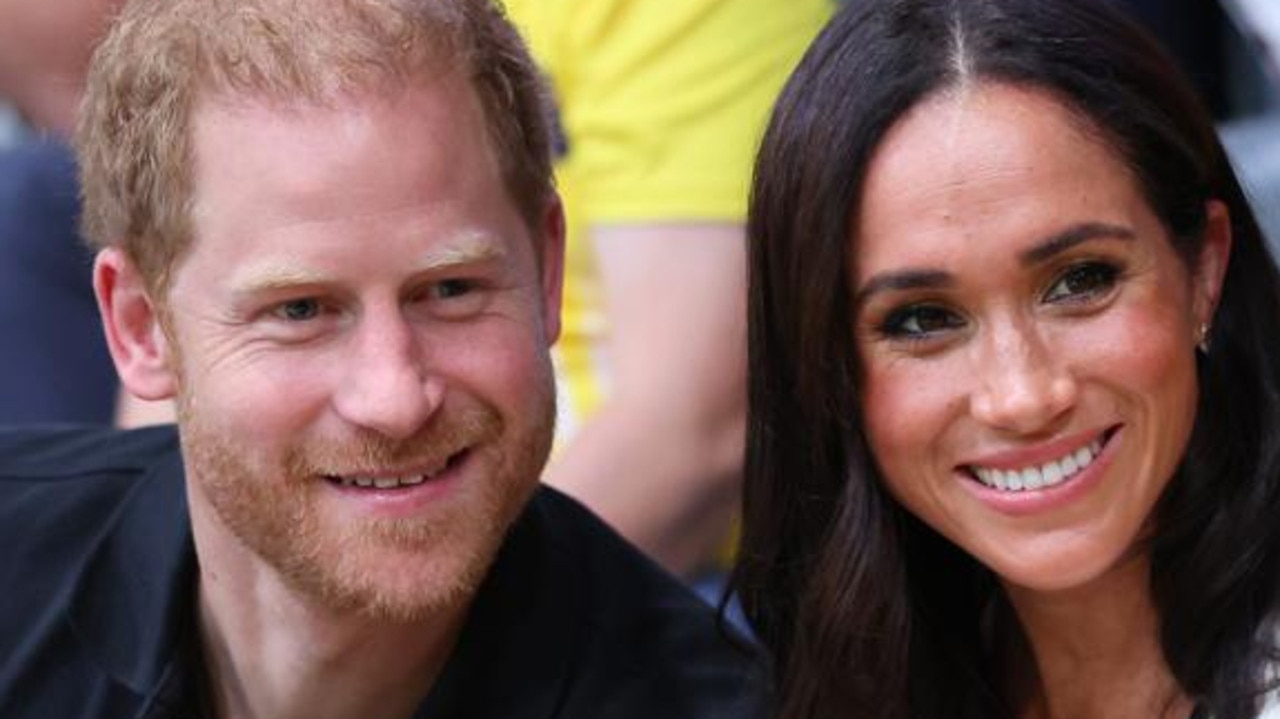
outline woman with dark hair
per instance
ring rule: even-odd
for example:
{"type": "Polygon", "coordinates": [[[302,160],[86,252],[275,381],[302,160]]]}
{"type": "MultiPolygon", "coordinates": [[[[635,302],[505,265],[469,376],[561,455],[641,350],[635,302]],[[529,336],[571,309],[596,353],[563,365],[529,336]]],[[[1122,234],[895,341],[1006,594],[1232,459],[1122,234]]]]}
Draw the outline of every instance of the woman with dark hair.
{"type": "Polygon", "coordinates": [[[1264,712],[1278,662],[1273,621],[1280,594],[1280,284],[1275,266],[1203,108],[1159,48],[1113,10],[1091,0],[861,0],[844,7],[810,49],[780,99],[759,155],[750,218],[750,408],[743,545],[733,582],[760,637],[773,650],[783,719],[1133,717],[1243,719],[1264,712]]]}

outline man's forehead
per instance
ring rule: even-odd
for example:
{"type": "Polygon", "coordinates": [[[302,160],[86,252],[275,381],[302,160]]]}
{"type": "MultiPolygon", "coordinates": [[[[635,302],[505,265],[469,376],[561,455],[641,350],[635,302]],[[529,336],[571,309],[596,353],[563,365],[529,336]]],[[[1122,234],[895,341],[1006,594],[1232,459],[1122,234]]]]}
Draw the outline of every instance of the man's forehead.
{"type": "Polygon", "coordinates": [[[292,222],[302,215],[312,220],[347,217],[363,211],[395,211],[397,198],[407,207],[433,197],[474,198],[484,192],[496,210],[499,203],[518,213],[521,208],[514,202],[477,93],[465,73],[451,72],[446,75],[334,94],[321,98],[211,88],[200,93],[193,117],[191,158],[194,162],[191,211],[198,237],[215,225],[226,229],[230,221],[241,225],[249,217],[257,225],[292,222]],[[244,211],[228,215],[228,206],[241,207],[244,211]],[[378,198],[365,203],[363,195],[378,198]]]}
{"type": "MultiPolygon", "coordinates": [[[[197,192],[203,167],[217,164],[225,170],[220,154],[236,146],[282,157],[289,152],[297,152],[296,164],[303,169],[316,153],[334,150],[339,146],[361,146],[361,152],[351,159],[358,160],[366,147],[390,153],[383,171],[390,172],[414,159],[413,150],[443,155],[463,147],[471,166],[478,162],[497,168],[497,155],[488,134],[478,98],[466,79],[456,73],[406,84],[341,92],[320,97],[225,91],[201,92],[191,117],[191,137],[197,192]],[[379,141],[389,134],[403,137],[400,147],[379,141]],[[414,141],[423,138],[443,138],[435,144],[414,141]]],[[[288,175],[290,166],[276,166],[279,175],[288,175]]],[[[252,160],[242,156],[241,163],[252,160]]]]}

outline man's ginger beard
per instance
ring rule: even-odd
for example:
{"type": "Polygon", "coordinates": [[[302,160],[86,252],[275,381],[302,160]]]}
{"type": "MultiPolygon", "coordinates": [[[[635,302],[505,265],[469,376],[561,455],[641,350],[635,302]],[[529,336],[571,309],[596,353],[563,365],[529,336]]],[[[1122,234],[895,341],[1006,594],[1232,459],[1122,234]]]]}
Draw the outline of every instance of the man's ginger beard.
{"type": "MultiPolygon", "coordinates": [[[[459,606],[473,595],[485,575],[509,527],[531,496],[551,448],[556,403],[548,364],[544,393],[535,404],[542,416],[522,428],[523,436],[499,438],[512,429],[494,408],[473,400],[463,407],[443,406],[419,433],[408,440],[395,441],[361,428],[344,438],[302,437],[294,445],[275,448],[276,456],[256,456],[252,446],[207,422],[184,374],[179,370],[178,418],[191,492],[201,494],[222,526],[278,573],[290,588],[332,610],[358,613],[377,620],[407,622],[459,606]],[[440,505],[412,518],[368,518],[340,524],[321,516],[316,505],[320,495],[337,491],[323,476],[363,474],[376,467],[437,466],[464,447],[469,451],[467,474],[440,505]]],[[[175,370],[182,365],[175,352],[175,370]]]]}

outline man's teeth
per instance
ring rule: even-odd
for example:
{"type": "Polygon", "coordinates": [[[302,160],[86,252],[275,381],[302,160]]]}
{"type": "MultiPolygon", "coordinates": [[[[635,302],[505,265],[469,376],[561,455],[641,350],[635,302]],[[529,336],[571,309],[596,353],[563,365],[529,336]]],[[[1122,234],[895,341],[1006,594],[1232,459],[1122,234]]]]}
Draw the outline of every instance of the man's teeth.
{"type": "Polygon", "coordinates": [[[420,474],[406,476],[388,477],[374,477],[370,476],[354,477],[338,477],[334,478],[342,485],[348,487],[356,487],[386,489],[418,485],[429,479],[430,475],[420,474]]]}
{"type": "Polygon", "coordinates": [[[1011,470],[989,469],[976,466],[971,467],[974,474],[984,485],[1000,490],[1017,492],[1047,488],[1062,483],[1092,463],[1101,451],[1102,446],[1101,441],[1097,440],[1057,460],[1035,467],[1011,470]]]}

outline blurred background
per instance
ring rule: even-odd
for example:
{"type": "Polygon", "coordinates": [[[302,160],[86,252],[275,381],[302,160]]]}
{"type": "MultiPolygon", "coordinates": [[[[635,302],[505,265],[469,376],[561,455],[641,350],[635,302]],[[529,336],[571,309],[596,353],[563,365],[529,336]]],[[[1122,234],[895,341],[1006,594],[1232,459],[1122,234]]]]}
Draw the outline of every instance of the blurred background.
{"type": "Polygon", "coordinates": [[[1275,0],[1111,0],[1125,8],[1162,40],[1192,79],[1217,120],[1223,140],[1268,235],[1274,254],[1280,246],[1280,59],[1280,3],[1275,0]]]}

